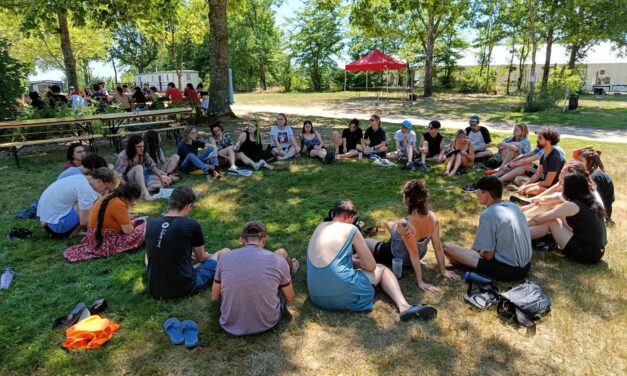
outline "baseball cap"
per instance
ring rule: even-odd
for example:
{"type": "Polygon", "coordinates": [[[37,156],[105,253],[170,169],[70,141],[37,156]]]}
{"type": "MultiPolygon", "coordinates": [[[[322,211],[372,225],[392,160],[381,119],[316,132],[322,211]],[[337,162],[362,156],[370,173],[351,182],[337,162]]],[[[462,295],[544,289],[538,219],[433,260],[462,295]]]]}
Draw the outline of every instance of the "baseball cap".
{"type": "Polygon", "coordinates": [[[475,115],[474,115],[470,117],[469,122],[470,125],[474,125],[479,124],[480,120],[479,116],[475,115]]]}
{"type": "Polygon", "coordinates": [[[411,130],[413,125],[412,124],[409,120],[404,120],[401,124],[401,125],[409,130],[411,130]]]}
{"type": "Polygon", "coordinates": [[[242,231],[240,236],[243,238],[250,237],[256,237],[261,238],[267,235],[266,227],[263,222],[256,220],[247,223],[243,226],[242,231]]]}

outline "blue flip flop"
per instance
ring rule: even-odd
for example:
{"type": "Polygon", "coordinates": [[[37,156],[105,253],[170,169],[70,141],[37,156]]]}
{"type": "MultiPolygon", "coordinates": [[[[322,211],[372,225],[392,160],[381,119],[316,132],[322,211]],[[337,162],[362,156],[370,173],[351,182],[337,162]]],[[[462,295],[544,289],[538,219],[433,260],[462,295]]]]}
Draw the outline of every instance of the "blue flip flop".
{"type": "Polygon", "coordinates": [[[191,348],[197,345],[199,341],[198,336],[199,332],[197,323],[191,320],[184,320],[181,327],[183,338],[184,336],[185,347],[191,348]]]}
{"type": "Polygon", "coordinates": [[[171,317],[165,321],[163,326],[164,330],[168,335],[172,344],[177,345],[182,344],[185,340],[182,333],[181,323],[179,319],[175,317],[171,317]]]}

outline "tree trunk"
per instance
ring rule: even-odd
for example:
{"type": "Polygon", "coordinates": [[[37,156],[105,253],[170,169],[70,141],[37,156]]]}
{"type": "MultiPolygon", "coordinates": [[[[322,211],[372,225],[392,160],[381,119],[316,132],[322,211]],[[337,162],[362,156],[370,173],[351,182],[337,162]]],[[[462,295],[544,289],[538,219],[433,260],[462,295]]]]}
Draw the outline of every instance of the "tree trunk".
{"type": "Polygon", "coordinates": [[[61,43],[61,48],[64,60],[66,78],[69,86],[78,87],[78,82],[76,65],[76,61],[73,54],[71,42],[67,17],[67,13],[64,11],[60,11],[57,13],[58,19],[59,32],[61,43]]]}
{"type": "Polygon", "coordinates": [[[117,68],[115,63],[115,59],[112,57],[111,56],[111,61],[114,73],[114,78],[115,86],[118,86],[118,79],[117,68]]]}
{"type": "Polygon", "coordinates": [[[512,43],[511,58],[508,67],[508,74],[506,90],[506,95],[510,95],[510,90],[511,74],[513,70],[513,65],[515,49],[515,35],[513,35],[512,38],[512,43]]]}
{"type": "Polygon", "coordinates": [[[530,19],[530,37],[532,49],[531,52],[532,56],[531,57],[532,61],[531,62],[528,97],[527,98],[527,103],[530,104],[533,102],[534,96],[536,77],[536,63],[535,61],[537,49],[536,29],[535,25],[536,21],[536,14],[539,0],[531,0],[530,19]]]}
{"type": "Polygon", "coordinates": [[[259,65],[260,84],[263,91],[266,91],[267,89],[267,85],[266,74],[265,65],[262,61],[259,65]]]}
{"type": "Polygon", "coordinates": [[[227,19],[227,0],[208,0],[209,6],[209,16],[210,36],[209,41],[211,54],[210,57],[210,100],[208,112],[216,117],[227,116],[225,115],[234,116],[228,102],[228,42],[227,19]]]}
{"type": "Polygon", "coordinates": [[[551,57],[553,38],[554,30],[554,26],[551,24],[548,29],[547,36],[546,52],[545,63],[543,68],[542,87],[543,91],[547,89],[550,69],[551,57]]]}
{"type": "Polygon", "coordinates": [[[429,12],[429,20],[427,30],[427,40],[425,52],[425,59],[424,88],[423,97],[431,97],[433,94],[433,52],[435,36],[435,31],[434,18],[432,12],[429,12]]]}
{"type": "Polygon", "coordinates": [[[577,55],[580,47],[577,45],[572,45],[571,48],[568,66],[572,73],[572,71],[574,71],[576,63],[577,55]]]}

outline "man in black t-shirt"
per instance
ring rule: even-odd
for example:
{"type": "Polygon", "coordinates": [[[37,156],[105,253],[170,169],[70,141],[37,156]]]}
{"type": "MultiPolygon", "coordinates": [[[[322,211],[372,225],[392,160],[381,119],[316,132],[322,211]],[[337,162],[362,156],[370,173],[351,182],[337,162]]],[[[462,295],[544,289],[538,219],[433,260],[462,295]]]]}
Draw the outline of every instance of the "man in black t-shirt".
{"type": "Polygon", "coordinates": [[[543,127],[537,134],[537,147],[543,149],[543,154],[540,160],[540,165],[532,177],[519,176],[514,179],[514,184],[518,186],[517,193],[531,197],[541,193],[558,182],[560,172],[565,162],[563,155],[554,146],[558,144],[560,139],[559,131],[553,127],[543,127]]]}
{"type": "Polygon", "coordinates": [[[341,137],[337,131],[332,131],[332,141],[335,147],[336,158],[340,159],[345,158],[352,158],[357,157],[359,153],[363,152],[362,145],[363,132],[359,126],[359,121],[356,119],[352,119],[347,128],[343,130],[341,137]]]}
{"type": "Polygon", "coordinates": [[[364,154],[368,156],[374,154],[384,157],[388,149],[387,146],[387,138],[385,130],[381,126],[381,121],[379,115],[374,114],[370,117],[369,121],[371,125],[370,127],[366,129],[364,137],[362,140],[362,149],[364,150],[364,154]],[[369,145],[366,145],[366,140],[369,140],[369,145]]]}
{"type": "Polygon", "coordinates": [[[445,150],[445,141],[443,136],[439,131],[441,124],[438,120],[432,120],[428,126],[428,131],[422,134],[419,145],[419,150],[421,154],[422,161],[422,165],[425,166],[426,161],[431,161],[437,163],[441,163],[446,161],[445,150]]]}
{"type": "Polygon", "coordinates": [[[218,259],[229,249],[223,249],[213,254],[204,251],[204,239],[201,226],[197,221],[187,218],[191,212],[195,198],[194,192],[188,187],[178,187],[172,193],[170,198],[169,209],[165,216],[153,219],[147,223],[146,232],[146,242],[148,285],[149,294],[157,299],[178,298],[199,292],[210,286],[213,281],[218,259]],[[197,269],[193,268],[192,251],[195,256],[195,261],[201,263],[197,269]]]}

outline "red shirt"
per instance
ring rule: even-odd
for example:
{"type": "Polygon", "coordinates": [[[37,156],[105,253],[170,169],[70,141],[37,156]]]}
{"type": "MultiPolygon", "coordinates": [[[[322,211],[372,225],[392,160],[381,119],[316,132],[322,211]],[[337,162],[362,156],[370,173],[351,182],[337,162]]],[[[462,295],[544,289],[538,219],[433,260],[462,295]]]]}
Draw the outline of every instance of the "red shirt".
{"type": "Polygon", "coordinates": [[[185,100],[181,91],[176,88],[168,87],[168,88],[165,93],[167,97],[169,97],[172,102],[175,103],[180,103],[184,104],[185,100]]]}
{"type": "Polygon", "coordinates": [[[200,103],[200,99],[198,96],[198,95],[194,89],[186,88],[185,87],[184,93],[186,97],[192,100],[196,103],[198,104],[200,103]]]}

